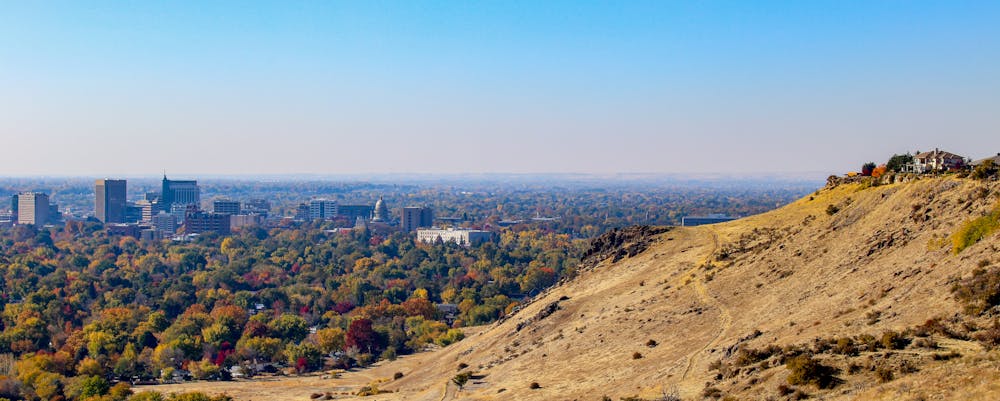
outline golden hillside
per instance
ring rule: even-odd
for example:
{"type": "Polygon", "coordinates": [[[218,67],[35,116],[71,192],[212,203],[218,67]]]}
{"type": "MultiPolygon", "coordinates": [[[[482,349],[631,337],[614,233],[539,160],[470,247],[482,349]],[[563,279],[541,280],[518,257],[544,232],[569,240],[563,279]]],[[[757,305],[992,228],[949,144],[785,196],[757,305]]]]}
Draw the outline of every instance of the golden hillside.
{"type": "Polygon", "coordinates": [[[1000,353],[984,349],[974,337],[989,331],[989,315],[965,315],[951,288],[979,267],[1000,267],[996,233],[955,255],[949,238],[967,220],[987,214],[998,201],[998,185],[954,178],[939,178],[865,188],[857,183],[825,189],[775,211],[719,225],[672,228],[648,238],[649,248],[629,247],[635,238],[628,238],[619,254],[582,270],[575,279],[562,283],[503,321],[472,333],[463,341],[442,350],[411,356],[337,379],[309,379],[299,392],[353,393],[362,382],[379,382],[379,389],[393,391],[364,399],[393,400],[600,400],[605,396],[617,401],[623,397],[701,399],[792,399],[806,394],[827,399],[1000,399],[1000,353]],[[800,354],[813,355],[811,359],[830,370],[831,383],[790,385],[788,362],[800,354]],[[472,375],[461,390],[451,379],[463,371],[472,375]],[[404,377],[390,381],[395,371],[404,377]]]}

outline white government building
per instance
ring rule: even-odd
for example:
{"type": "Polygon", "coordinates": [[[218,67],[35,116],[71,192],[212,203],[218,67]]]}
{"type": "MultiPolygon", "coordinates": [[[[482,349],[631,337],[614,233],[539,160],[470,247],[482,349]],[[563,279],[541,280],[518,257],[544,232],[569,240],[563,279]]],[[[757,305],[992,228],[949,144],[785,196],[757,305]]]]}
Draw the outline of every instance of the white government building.
{"type": "Polygon", "coordinates": [[[450,241],[465,246],[472,246],[477,245],[492,239],[493,233],[489,231],[455,228],[439,229],[434,228],[430,229],[417,229],[417,240],[426,243],[433,243],[440,238],[444,242],[450,241]]]}

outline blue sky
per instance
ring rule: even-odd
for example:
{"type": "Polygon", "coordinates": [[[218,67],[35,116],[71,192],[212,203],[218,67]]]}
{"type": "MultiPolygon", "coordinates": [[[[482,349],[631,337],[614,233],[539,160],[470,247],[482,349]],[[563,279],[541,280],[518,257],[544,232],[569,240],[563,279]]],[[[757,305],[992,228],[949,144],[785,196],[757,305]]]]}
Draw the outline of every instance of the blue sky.
{"type": "Polygon", "coordinates": [[[53,174],[107,175],[146,174],[165,170],[182,174],[574,172],[711,172],[842,171],[901,152],[939,147],[975,158],[1000,152],[1000,2],[925,1],[691,2],[670,1],[256,2],[39,2],[0,3],[0,148],[0,175],[53,174]]]}

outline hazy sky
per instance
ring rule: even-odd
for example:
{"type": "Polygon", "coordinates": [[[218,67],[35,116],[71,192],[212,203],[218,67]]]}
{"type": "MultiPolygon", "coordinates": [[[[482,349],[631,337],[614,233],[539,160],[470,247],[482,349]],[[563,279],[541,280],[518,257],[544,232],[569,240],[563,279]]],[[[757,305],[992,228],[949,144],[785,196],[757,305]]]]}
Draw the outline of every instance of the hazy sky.
{"type": "Polygon", "coordinates": [[[847,171],[868,160],[881,161],[893,153],[940,147],[975,159],[1000,152],[1000,1],[732,1],[522,1],[387,2],[366,0],[349,2],[155,1],[7,1],[0,3],[0,175],[145,175],[165,170],[173,174],[555,172],[704,172],[847,171]]]}

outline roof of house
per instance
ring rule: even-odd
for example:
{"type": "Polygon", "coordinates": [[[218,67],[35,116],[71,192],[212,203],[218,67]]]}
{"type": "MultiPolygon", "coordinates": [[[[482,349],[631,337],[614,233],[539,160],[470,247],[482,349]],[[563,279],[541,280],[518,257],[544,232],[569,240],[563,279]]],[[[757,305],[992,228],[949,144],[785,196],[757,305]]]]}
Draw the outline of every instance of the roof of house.
{"type": "Polygon", "coordinates": [[[949,152],[937,150],[932,151],[924,152],[918,154],[913,157],[916,158],[929,158],[954,159],[964,159],[964,157],[949,152]]]}
{"type": "Polygon", "coordinates": [[[978,160],[972,163],[974,165],[978,165],[988,160],[992,160],[994,164],[1000,164],[1000,153],[997,153],[997,155],[992,157],[988,157],[983,159],[978,160]]]}

